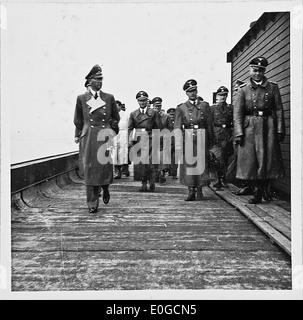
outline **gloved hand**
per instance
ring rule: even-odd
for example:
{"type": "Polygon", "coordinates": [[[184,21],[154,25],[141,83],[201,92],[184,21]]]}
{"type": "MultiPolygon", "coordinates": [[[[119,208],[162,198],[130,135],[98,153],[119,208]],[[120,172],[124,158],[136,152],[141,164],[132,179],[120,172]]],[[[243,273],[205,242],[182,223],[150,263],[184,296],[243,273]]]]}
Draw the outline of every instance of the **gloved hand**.
{"type": "Polygon", "coordinates": [[[284,135],[283,133],[278,133],[278,142],[282,142],[283,141],[285,136],[284,135]]]}
{"type": "Polygon", "coordinates": [[[243,146],[244,142],[244,137],[242,136],[237,136],[239,137],[235,137],[235,145],[243,146]]]}

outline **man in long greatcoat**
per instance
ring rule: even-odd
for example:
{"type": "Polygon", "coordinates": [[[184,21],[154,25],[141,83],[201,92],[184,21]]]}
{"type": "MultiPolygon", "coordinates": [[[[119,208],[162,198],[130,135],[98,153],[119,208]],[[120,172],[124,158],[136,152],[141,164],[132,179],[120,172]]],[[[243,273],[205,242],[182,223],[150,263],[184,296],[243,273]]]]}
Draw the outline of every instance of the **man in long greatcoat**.
{"type": "Polygon", "coordinates": [[[74,113],[75,135],[75,142],[79,144],[79,152],[84,174],[84,179],[86,187],[87,204],[90,212],[97,212],[99,204],[99,197],[102,187],[103,191],[103,201],[106,205],[110,199],[109,186],[113,181],[113,164],[109,157],[109,153],[110,145],[107,149],[107,141],[113,138],[118,131],[119,115],[115,100],[113,95],[101,91],[103,78],[101,66],[95,65],[86,77],[86,84],[88,88],[87,92],[78,96],[74,113]]]}
{"type": "MultiPolygon", "coordinates": [[[[211,116],[209,103],[200,100],[197,96],[197,80],[191,79],[184,84],[183,89],[188,97],[188,100],[180,105],[176,108],[174,129],[179,129],[183,131],[183,163],[180,164],[180,183],[188,187],[188,196],[185,201],[203,200],[203,196],[202,187],[210,185],[209,168],[209,150],[212,139],[211,116]],[[192,164],[191,161],[187,161],[186,145],[188,143],[192,144],[193,157],[199,157],[199,152],[205,155],[202,160],[205,166],[204,171],[193,174],[194,170],[193,169],[198,166],[198,158],[196,163],[192,164]],[[205,129],[205,141],[199,139],[198,136],[203,131],[198,129],[205,129]]],[[[176,142],[176,151],[180,151],[180,145],[175,136],[176,142]]]]}
{"type": "Polygon", "coordinates": [[[134,163],[134,172],[138,169],[139,175],[142,185],[139,191],[144,192],[148,191],[147,183],[149,182],[150,187],[149,190],[154,192],[155,188],[155,170],[154,165],[152,162],[152,130],[157,128],[156,119],[156,111],[151,108],[148,108],[147,105],[148,94],[144,91],[139,91],[136,96],[137,101],[140,107],[134,111],[130,113],[128,124],[129,144],[130,148],[129,153],[131,161],[132,159],[132,150],[134,150],[136,146],[135,145],[140,142],[137,146],[141,146],[138,151],[141,156],[142,160],[144,156],[146,160],[139,161],[139,163],[134,163]]]}
{"type": "Polygon", "coordinates": [[[248,82],[239,86],[234,105],[234,128],[235,142],[238,146],[237,167],[236,178],[254,182],[256,189],[254,197],[248,201],[253,204],[262,202],[262,198],[266,200],[271,200],[267,192],[270,180],[284,177],[284,170],[279,142],[284,141],[285,127],[282,102],[280,92],[277,83],[268,80],[264,75],[269,62],[263,57],[256,57],[249,62],[250,78],[248,82]]]}

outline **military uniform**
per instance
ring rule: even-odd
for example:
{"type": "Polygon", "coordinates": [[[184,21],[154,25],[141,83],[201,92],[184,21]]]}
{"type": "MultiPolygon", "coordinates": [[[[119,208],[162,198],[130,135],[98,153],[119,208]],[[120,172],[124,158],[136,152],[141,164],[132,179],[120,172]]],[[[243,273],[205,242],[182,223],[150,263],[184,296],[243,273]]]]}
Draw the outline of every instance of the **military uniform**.
{"type": "MultiPolygon", "coordinates": [[[[180,164],[180,183],[188,187],[189,193],[188,197],[184,200],[191,201],[195,200],[195,193],[197,190],[197,197],[199,201],[203,199],[202,187],[210,185],[209,169],[208,165],[209,161],[209,155],[210,141],[212,140],[211,125],[211,119],[210,108],[208,103],[195,98],[195,100],[191,100],[190,99],[176,108],[174,129],[181,129],[183,132],[183,144],[185,143],[187,134],[193,136],[193,155],[197,155],[198,148],[204,149],[205,153],[205,170],[200,174],[189,174],[190,170],[196,166],[196,164],[191,164],[186,161],[185,151],[185,145],[183,145],[183,163],[180,164]],[[198,129],[205,129],[205,144],[198,145],[198,129]],[[188,130],[186,129],[191,129],[192,131],[188,130]]],[[[191,79],[184,84],[183,89],[186,93],[193,92],[197,92],[197,83],[195,80],[191,79]]],[[[177,142],[176,144],[176,150],[181,149],[177,142]]],[[[194,93],[193,97],[195,97],[194,93]]]]}
{"type": "MultiPolygon", "coordinates": [[[[256,182],[257,192],[250,203],[256,203],[261,202],[262,197],[266,199],[264,192],[267,183],[272,179],[282,178],[284,175],[284,170],[279,142],[284,139],[285,129],[282,101],[277,83],[270,81],[264,76],[263,79],[258,85],[251,77],[248,83],[240,85],[235,101],[234,108],[234,135],[239,145],[238,150],[237,167],[236,178],[246,180],[252,180],[256,182]]],[[[258,57],[251,61],[251,66],[260,66],[265,69],[268,63],[266,59],[262,57],[258,57]]]]}
{"type": "MultiPolygon", "coordinates": [[[[116,128],[120,119],[117,107],[113,95],[101,91],[95,92],[94,93],[90,86],[87,92],[78,96],[76,104],[74,116],[75,132],[75,137],[79,139],[79,149],[81,164],[83,168],[84,180],[86,185],[87,201],[88,207],[91,212],[96,212],[99,205],[99,195],[102,187],[104,191],[103,200],[107,204],[109,200],[108,186],[113,182],[113,166],[109,161],[105,164],[100,163],[98,157],[98,152],[105,143],[105,141],[98,141],[98,136],[102,131],[107,129],[107,133],[113,137],[114,133],[112,129],[116,128]]],[[[102,78],[101,68],[97,64],[87,76],[87,80],[98,77],[102,78]]],[[[103,155],[108,158],[109,152],[103,155]]]]}
{"type": "MultiPolygon", "coordinates": [[[[169,175],[173,177],[173,179],[177,179],[177,177],[178,163],[176,163],[175,158],[175,141],[174,136],[172,136],[171,149],[171,163],[169,166],[169,175]]],[[[169,115],[172,127],[172,131],[174,129],[175,119],[175,108],[170,108],[167,110],[167,114],[169,115]]]]}
{"type": "MultiPolygon", "coordinates": [[[[157,128],[161,131],[168,128],[169,132],[173,130],[173,125],[172,123],[169,115],[162,111],[162,98],[158,97],[156,97],[152,99],[153,108],[157,113],[156,118],[156,122],[157,128]]],[[[163,163],[163,159],[161,157],[159,163],[154,165],[155,171],[155,175],[156,182],[160,182],[163,183],[166,181],[165,176],[165,171],[169,169],[169,164],[167,164],[163,163]]],[[[160,140],[160,152],[164,151],[163,150],[163,138],[161,135],[160,140]]]]}
{"type": "MultiPolygon", "coordinates": [[[[213,135],[213,145],[210,151],[215,158],[217,166],[215,169],[217,176],[218,181],[214,185],[214,187],[221,188],[222,186],[226,186],[226,176],[228,161],[229,156],[233,154],[233,107],[231,104],[227,104],[224,100],[224,102],[218,102],[214,105],[211,106],[212,127],[213,135]]],[[[226,95],[227,97],[228,91],[227,87],[221,86],[217,91],[217,95],[226,95]]]]}
{"type": "MultiPolygon", "coordinates": [[[[146,107],[143,111],[142,108],[140,108],[130,113],[128,124],[128,133],[129,137],[133,137],[130,140],[130,148],[139,141],[134,135],[134,134],[147,132],[149,141],[148,145],[142,145],[141,155],[145,151],[144,148],[148,148],[149,161],[148,165],[141,162],[138,164],[134,164],[135,167],[138,166],[135,170],[138,170],[140,179],[142,183],[141,191],[147,191],[147,183],[149,180],[150,186],[150,190],[153,191],[155,190],[155,171],[154,166],[152,163],[152,130],[157,128],[156,117],[157,112],[151,108],[146,107]],[[134,140],[132,140],[134,136],[134,140]]],[[[148,97],[147,93],[143,91],[139,91],[136,96],[138,101],[149,98],[148,97]]]]}

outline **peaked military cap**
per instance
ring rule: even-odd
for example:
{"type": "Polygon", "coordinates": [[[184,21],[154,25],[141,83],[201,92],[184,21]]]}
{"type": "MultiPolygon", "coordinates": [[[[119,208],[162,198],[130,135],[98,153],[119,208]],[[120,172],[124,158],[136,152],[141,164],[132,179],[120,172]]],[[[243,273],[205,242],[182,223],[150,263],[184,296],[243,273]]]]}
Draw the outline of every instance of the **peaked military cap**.
{"type": "Polygon", "coordinates": [[[167,113],[174,113],[176,109],[174,108],[169,108],[167,111],[167,113]]]}
{"type": "Polygon", "coordinates": [[[88,75],[84,78],[88,80],[94,78],[103,78],[102,74],[102,70],[100,66],[99,65],[95,65],[88,74],[88,75]]]}
{"type": "Polygon", "coordinates": [[[146,100],[148,98],[148,94],[144,91],[139,91],[136,96],[136,99],[139,100],[146,100]]]}
{"type": "Polygon", "coordinates": [[[152,99],[151,103],[154,105],[158,105],[162,103],[162,99],[160,97],[156,97],[152,99]]]}
{"type": "Polygon", "coordinates": [[[220,86],[217,91],[216,93],[220,95],[223,95],[228,94],[229,90],[224,86],[220,86]]]}
{"type": "Polygon", "coordinates": [[[253,58],[250,62],[249,66],[254,67],[264,68],[264,69],[268,66],[268,62],[266,58],[264,57],[258,56],[260,57],[253,58]]]}
{"type": "Polygon", "coordinates": [[[183,88],[184,91],[189,92],[187,91],[192,91],[197,89],[197,81],[193,79],[189,79],[191,80],[187,80],[184,85],[183,88]]]}

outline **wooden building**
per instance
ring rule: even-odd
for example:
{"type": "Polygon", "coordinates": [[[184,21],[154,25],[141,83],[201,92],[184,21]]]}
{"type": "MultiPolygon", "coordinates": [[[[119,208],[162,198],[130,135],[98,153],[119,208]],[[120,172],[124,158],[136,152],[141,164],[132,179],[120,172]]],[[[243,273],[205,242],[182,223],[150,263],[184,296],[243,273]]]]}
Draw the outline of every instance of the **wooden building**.
{"type": "Polygon", "coordinates": [[[264,12],[257,21],[251,23],[249,29],[227,55],[227,62],[231,63],[231,103],[233,103],[236,95],[237,85],[241,83],[249,80],[248,64],[252,58],[259,55],[267,58],[269,62],[265,75],[271,80],[277,82],[281,93],[284,110],[286,130],[285,140],[281,144],[282,154],[286,175],[283,179],[277,180],[272,183],[272,187],[277,191],[285,195],[290,196],[290,179],[291,175],[290,170],[291,166],[290,145],[290,12],[264,12]]]}

